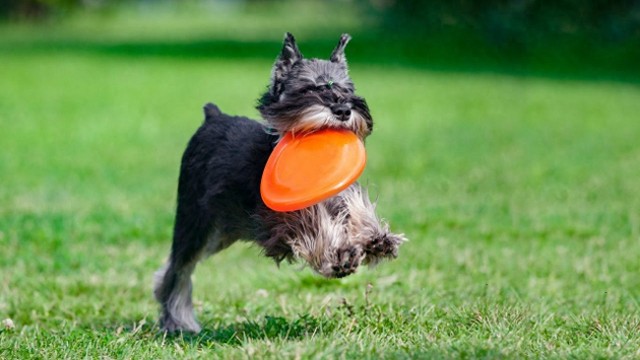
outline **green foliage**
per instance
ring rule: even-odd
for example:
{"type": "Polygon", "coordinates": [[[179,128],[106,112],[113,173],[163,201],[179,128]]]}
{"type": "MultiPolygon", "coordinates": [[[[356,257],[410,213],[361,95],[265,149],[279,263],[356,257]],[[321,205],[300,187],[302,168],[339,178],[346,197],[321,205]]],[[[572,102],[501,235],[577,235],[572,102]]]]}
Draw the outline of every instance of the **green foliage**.
{"type": "Polygon", "coordinates": [[[54,15],[62,15],[83,5],[83,1],[79,0],[4,0],[0,5],[0,17],[3,18],[42,20],[50,17],[54,15]]]}
{"type": "Polygon", "coordinates": [[[460,30],[481,32],[491,40],[506,45],[510,42],[524,43],[539,38],[549,39],[554,36],[586,36],[598,41],[621,41],[640,38],[640,8],[636,2],[627,0],[608,1],[604,0],[592,0],[588,1],[572,0],[553,1],[539,0],[528,1],[516,0],[496,0],[474,1],[467,0],[451,1],[394,0],[382,2],[373,0],[362,0],[380,17],[387,28],[399,31],[415,31],[425,34],[460,30]]]}
{"type": "Polygon", "coordinates": [[[586,1],[572,0],[553,1],[539,0],[438,1],[404,0],[378,1],[374,0],[360,0],[359,2],[376,24],[370,28],[381,38],[390,37],[396,39],[410,38],[413,46],[403,50],[421,54],[426,61],[436,61],[440,52],[475,63],[483,63],[487,61],[528,69],[536,69],[542,62],[547,67],[561,67],[563,71],[586,66],[601,72],[605,69],[632,72],[640,60],[640,49],[637,45],[640,41],[640,7],[636,1],[622,0],[617,1],[595,0],[586,1]]]}
{"type": "MultiPolygon", "coordinates": [[[[169,250],[179,159],[189,137],[202,120],[201,105],[212,100],[227,112],[257,116],[253,107],[269,76],[274,54],[280,47],[281,25],[264,18],[231,35],[206,36],[209,42],[192,47],[196,36],[184,38],[180,23],[163,19],[158,27],[124,18],[107,24],[96,21],[49,28],[46,34],[19,27],[0,28],[0,130],[0,321],[12,318],[15,328],[0,328],[0,358],[232,358],[640,358],[640,199],[639,90],[635,82],[601,79],[547,77],[497,68],[490,72],[470,68],[438,70],[390,58],[361,56],[356,36],[349,51],[352,78],[369,103],[377,125],[367,144],[369,162],[363,180],[378,199],[380,213],[412,240],[402,247],[398,259],[341,280],[325,280],[296,265],[278,268],[254,247],[238,244],[199,265],[195,275],[195,308],[204,330],[200,335],[162,336],[155,325],[158,308],[151,295],[151,274],[161,265],[169,250]]],[[[332,49],[331,32],[316,38],[306,22],[295,28],[312,42],[300,44],[304,53],[323,57],[332,49]]],[[[190,24],[204,25],[204,18],[192,17],[190,24]]],[[[210,25],[223,32],[227,23],[210,25]]]]}

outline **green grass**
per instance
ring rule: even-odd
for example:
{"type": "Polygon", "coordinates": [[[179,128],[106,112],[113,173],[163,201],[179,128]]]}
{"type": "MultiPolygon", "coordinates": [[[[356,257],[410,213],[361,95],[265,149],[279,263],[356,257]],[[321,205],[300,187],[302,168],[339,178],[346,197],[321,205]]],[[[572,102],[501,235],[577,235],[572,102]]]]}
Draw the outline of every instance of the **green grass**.
{"type": "Polygon", "coordinates": [[[0,46],[0,320],[11,318],[16,328],[0,330],[0,358],[193,358],[197,357],[336,358],[636,358],[640,357],[640,234],[640,88],[631,84],[466,72],[436,72],[417,67],[386,66],[361,60],[350,63],[352,77],[371,108],[377,125],[368,143],[369,162],[363,180],[379,199],[379,210],[397,232],[405,232],[411,241],[403,246],[398,259],[341,280],[324,280],[295,264],[278,268],[254,247],[238,244],[201,264],[195,274],[196,312],[205,330],[197,336],[164,337],[157,332],[157,307],[151,295],[151,274],[161,265],[169,250],[179,160],[184,146],[202,119],[201,105],[213,100],[227,112],[257,116],[253,106],[269,77],[272,59],[143,55],[72,48],[43,48],[40,37],[27,32],[19,40],[38,38],[17,52],[9,35],[0,46]]]}

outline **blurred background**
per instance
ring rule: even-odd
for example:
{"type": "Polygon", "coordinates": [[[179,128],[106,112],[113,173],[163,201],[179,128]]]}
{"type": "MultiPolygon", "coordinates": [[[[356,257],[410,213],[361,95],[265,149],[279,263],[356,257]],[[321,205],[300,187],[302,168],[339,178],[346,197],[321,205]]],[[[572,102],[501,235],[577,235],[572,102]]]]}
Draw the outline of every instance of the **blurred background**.
{"type": "MultiPolygon", "coordinates": [[[[171,227],[178,165],[183,147],[202,119],[201,106],[211,100],[227,112],[257,118],[256,100],[265,89],[285,31],[295,33],[301,50],[307,57],[327,58],[342,32],[354,36],[346,51],[355,85],[369,103],[377,125],[368,145],[369,161],[364,178],[380,196],[382,213],[414,236],[435,238],[463,228],[471,238],[487,236],[486,224],[503,224],[506,236],[528,224],[543,235],[556,225],[563,228],[584,208],[590,211],[588,219],[614,203],[636,201],[634,176],[637,147],[640,65],[640,0],[544,1],[540,0],[440,1],[397,0],[266,1],[3,0],[0,5],[0,138],[2,142],[0,204],[6,222],[28,220],[27,214],[43,214],[70,221],[84,216],[97,218],[98,226],[120,223],[124,228],[112,227],[115,242],[132,233],[144,241],[166,241],[171,227]],[[588,205],[594,197],[603,201],[599,206],[588,205]]],[[[622,206],[613,222],[626,221],[625,234],[638,229],[622,206]]],[[[603,223],[585,221],[584,226],[600,233],[603,223]]]]}
{"type": "MultiPolygon", "coordinates": [[[[367,143],[368,164],[361,180],[377,200],[380,215],[411,240],[402,247],[398,259],[339,281],[322,280],[309,270],[278,269],[254,247],[236,245],[200,265],[195,273],[198,315],[206,328],[225,328],[273,315],[307,314],[333,325],[329,329],[352,329],[350,316],[343,322],[323,310],[330,296],[358,301],[372,283],[372,303],[384,307],[384,318],[400,319],[398,328],[376,328],[381,318],[360,322],[368,337],[357,331],[348,336],[329,330],[288,353],[292,356],[356,349],[363,339],[373,358],[384,357],[385,351],[445,351],[416,357],[487,357],[486,347],[507,349],[501,357],[637,357],[640,251],[640,0],[346,0],[304,1],[0,0],[0,319],[11,318],[20,332],[0,337],[24,358],[84,357],[95,344],[91,336],[76,340],[87,329],[114,349],[111,358],[129,354],[130,337],[123,344],[103,329],[146,320],[147,327],[136,341],[155,336],[156,305],[151,296],[151,275],[169,254],[179,165],[186,143],[203,120],[202,105],[212,100],[225,112],[258,118],[255,103],[266,87],[285,32],[293,32],[305,57],[327,58],[344,31],[354,36],[345,51],[358,94],[366,98],[376,125],[367,143]],[[54,343],[77,352],[61,356],[54,343]],[[460,328],[470,329],[471,339],[460,339],[460,328]],[[272,296],[256,296],[256,289],[266,289],[272,296]]],[[[167,357],[174,345],[163,340],[152,358],[167,357]]],[[[268,354],[272,342],[251,342],[268,354]]]]}
{"type": "Polygon", "coordinates": [[[368,145],[369,162],[363,179],[380,198],[380,212],[413,237],[461,236],[457,231],[466,231],[469,238],[515,235],[526,223],[535,236],[562,233],[575,226],[600,233],[604,224],[627,224],[616,229],[628,234],[638,230],[634,218],[620,202],[638,201],[634,179],[637,148],[640,68],[640,0],[593,1],[492,0],[488,1],[348,0],[314,1],[219,0],[199,1],[4,0],[0,4],[0,137],[2,143],[0,203],[5,222],[31,235],[21,223],[43,216],[74,223],[83,217],[94,219],[97,227],[108,226],[116,243],[134,234],[137,239],[165,244],[171,231],[178,164],[184,146],[202,119],[201,106],[211,100],[227,112],[258,118],[255,101],[265,89],[285,31],[293,32],[305,57],[327,58],[342,32],[354,36],[346,52],[357,91],[368,100],[377,125],[368,145]],[[587,208],[584,223],[569,225],[587,208]],[[498,235],[487,229],[488,224],[502,224],[498,235]],[[616,204],[618,212],[595,215],[616,204]]]}
{"type": "MultiPolygon", "coordinates": [[[[50,42],[51,47],[73,47],[113,52],[197,56],[273,57],[273,48],[284,30],[299,34],[306,42],[307,49],[326,46],[339,32],[350,31],[356,37],[350,56],[356,61],[419,65],[442,69],[497,69],[518,72],[537,72],[605,76],[637,77],[640,55],[640,0],[565,0],[557,1],[535,0],[440,1],[404,0],[339,0],[317,1],[255,0],[112,0],[4,0],[0,5],[0,17],[4,23],[20,24],[25,27],[20,30],[41,32],[41,40],[50,42]],[[149,43],[138,43],[143,39],[149,43]]],[[[4,31],[3,37],[13,37],[4,31]]],[[[17,42],[22,38],[13,34],[17,42]]]]}

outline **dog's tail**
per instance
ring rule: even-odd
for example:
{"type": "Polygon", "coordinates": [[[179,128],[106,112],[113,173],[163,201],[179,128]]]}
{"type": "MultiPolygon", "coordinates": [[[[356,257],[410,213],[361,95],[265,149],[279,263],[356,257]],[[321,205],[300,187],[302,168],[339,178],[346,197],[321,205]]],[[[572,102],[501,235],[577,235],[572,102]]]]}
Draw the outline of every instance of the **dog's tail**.
{"type": "Polygon", "coordinates": [[[222,113],[218,107],[215,104],[211,103],[206,103],[203,108],[205,117],[205,121],[209,121],[214,119],[214,118],[219,116],[223,114],[222,113]]]}

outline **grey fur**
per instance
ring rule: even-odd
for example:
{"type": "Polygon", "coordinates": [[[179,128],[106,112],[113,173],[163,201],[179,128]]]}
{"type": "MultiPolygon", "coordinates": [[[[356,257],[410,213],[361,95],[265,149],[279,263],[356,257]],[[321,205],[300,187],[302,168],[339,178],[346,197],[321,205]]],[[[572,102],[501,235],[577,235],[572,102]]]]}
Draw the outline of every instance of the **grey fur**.
{"type": "Polygon", "coordinates": [[[198,333],[201,329],[195,318],[191,297],[192,287],[191,275],[195,267],[196,263],[194,262],[185,267],[178,275],[174,284],[170,284],[166,279],[167,270],[172,266],[170,261],[154,273],[154,294],[156,298],[163,306],[163,310],[160,321],[162,325],[163,330],[172,332],[177,330],[198,333]]]}
{"type": "Polygon", "coordinates": [[[292,259],[302,259],[317,272],[326,277],[343,277],[355,272],[360,263],[375,264],[385,258],[397,257],[397,247],[406,240],[403,235],[396,235],[389,232],[388,225],[380,221],[375,213],[375,206],[369,199],[366,191],[358,183],[354,183],[342,192],[335,196],[310,207],[295,212],[267,212],[261,217],[271,230],[270,238],[284,240],[292,249],[292,259]],[[383,244],[391,242],[385,249],[374,249],[375,244],[383,244]]]}
{"type": "Polygon", "coordinates": [[[346,46],[351,39],[351,36],[348,34],[342,34],[342,35],[336,47],[333,51],[330,57],[330,61],[336,63],[343,63],[346,67],[346,58],[344,52],[346,46]]]}
{"type": "Polygon", "coordinates": [[[281,134],[289,131],[306,132],[325,127],[341,128],[351,130],[364,140],[373,130],[373,122],[365,99],[355,94],[355,87],[349,76],[344,49],[351,36],[344,34],[332,54],[332,61],[316,59],[305,59],[299,51],[292,35],[286,34],[282,52],[276,60],[269,90],[262,96],[258,108],[263,118],[276,130],[281,134]],[[348,115],[340,116],[340,111],[348,112],[348,115]]]}

